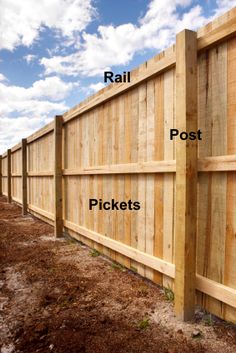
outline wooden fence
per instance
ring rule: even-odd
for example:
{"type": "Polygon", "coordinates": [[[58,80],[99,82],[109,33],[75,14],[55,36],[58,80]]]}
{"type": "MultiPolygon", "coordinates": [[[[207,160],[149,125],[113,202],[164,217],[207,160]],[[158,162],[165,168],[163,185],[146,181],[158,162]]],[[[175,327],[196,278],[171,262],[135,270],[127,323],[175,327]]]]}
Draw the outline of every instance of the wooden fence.
{"type": "Polygon", "coordinates": [[[185,320],[192,318],[195,303],[222,318],[236,323],[236,8],[196,32],[186,30],[177,35],[175,45],[140,66],[131,72],[131,82],[111,84],[55,120],[2,155],[0,186],[2,193],[23,206],[23,213],[29,212],[55,226],[55,236],[61,236],[64,231],[122,264],[159,284],[174,290],[176,315],[185,320]],[[89,210],[89,198],[107,201],[113,199],[120,201],[140,201],[141,210],[89,210]],[[202,131],[202,140],[170,140],[170,131],[173,127],[183,131],[202,131]]]}

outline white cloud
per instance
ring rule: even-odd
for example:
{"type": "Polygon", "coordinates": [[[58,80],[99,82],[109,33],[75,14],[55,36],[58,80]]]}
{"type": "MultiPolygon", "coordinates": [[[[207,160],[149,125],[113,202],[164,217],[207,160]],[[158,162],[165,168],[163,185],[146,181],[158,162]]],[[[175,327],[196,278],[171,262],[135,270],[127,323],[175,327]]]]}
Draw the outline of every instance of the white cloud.
{"type": "Polygon", "coordinates": [[[25,0],[21,1],[9,0],[1,0],[0,23],[0,49],[4,49],[13,50],[15,47],[20,45],[29,46],[39,37],[40,32],[46,27],[56,30],[61,35],[76,41],[78,40],[78,33],[86,28],[86,27],[92,20],[95,14],[95,10],[92,4],[92,0],[25,0]]]}
{"type": "Polygon", "coordinates": [[[0,75],[0,81],[7,81],[7,79],[1,72],[0,75]]]}
{"type": "Polygon", "coordinates": [[[61,114],[69,108],[66,104],[64,100],[74,86],[78,86],[78,84],[64,82],[59,77],[48,77],[48,78],[34,82],[32,86],[28,88],[10,85],[0,81],[0,99],[1,103],[0,108],[0,143],[2,152],[11,145],[18,142],[18,139],[29,135],[34,131],[41,127],[51,120],[55,114],[61,114]],[[19,117],[14,116],[19,115],[19,117]]]}
{"type": "Polygon", "coordinates": [[[64,111],[67,107],[64,102],[58,102],[60,101],[66,98],[66,97],[74,86],[74,83],[67,83],[63,81],[58,77],[54,76],[55,77],[49,77],[45,79],[34,82],[31,87],[27,88],[0,83],[0,99],[1,103],[0,108],[0,114],[4,114],[14,112],[34,113],[37,114],[49,112],[55,110],[64,111]]]}
{"type": "Polygon", "coordinates": [[[78,48],[74,48],[74,53],[64,56],[53,56],[49,58],[44,57],[40,60],[45,69],[45,75],[55,73],[74,76],[81,75],[91,76],[102,75],[104,71],[113,66],[126,65],[131,61],[136,53],[144,50],[153,49],[158,52],[169,46],[174,42],[176,33],[186,28],[195,30],[236,5],[236,0],[218,0],[212,13],[213,15],[208,18],[204,16],[202,7],[192,0],[152,0],[149,4],[148,9],[137,25],[130,23],[123,24],[116,27],[112,25],[103,26],[99,26],[97,32],[92,34],[82,32],[82,42],[78,48]]]}
{"type": "Polygon", "coordinates": [[[37,57],[38,56],[33,54],[29,54],[23,57],[23,59],[29,64],[34,61],[37,57]]]}
{"type": "Polygon", "coordinates": [[[37,130],[42,127],[49,122],[47,118],[33,119],[31,117],[23,116],[15,118],[4,117],[0,117],[0,154],[4,153],[8,148],[10,148],[21,141],[19,140],[27,137],[37,130]]]}
{"type": "Polygon", "coordinates": [[[189,8],[193,0],[164,0],[166,1],[153,0],[150,3],[146,13],[140,20],[138,26],[130,23],[120,25],[116,27],[112,25],[98,27],[97,33],[91,34],[85,32],[82,34],[83,44],[73,53],[66,56],[54,56],[50,58],[42,58],[41,63],[45,68],[46,75],[56,72],[60,74],[76,76],[80,74],[89,76],[93,76],[101,74],[111,66],[128,64],[132,59],[135,53],[148,49],[155,49],[159,51],[170,45],[174,40],[175,34],[186,26],[191,29],[202,26],[206,20],[202,14],[202,9],[199,5],[189,8]],[[185,10],[184,15],[181,15],[178,7],[181,7],[185,10]]]}

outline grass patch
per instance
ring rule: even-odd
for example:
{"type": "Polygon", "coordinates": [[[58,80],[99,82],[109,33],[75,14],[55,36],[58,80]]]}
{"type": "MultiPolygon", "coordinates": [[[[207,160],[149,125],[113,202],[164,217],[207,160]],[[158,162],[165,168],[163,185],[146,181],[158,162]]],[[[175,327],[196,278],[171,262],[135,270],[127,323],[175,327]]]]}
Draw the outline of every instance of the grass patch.
{"type": "Polygon", "coordinates": [[[166,288],[164,288],[164,292],[166,300],[170,302],[173,302],[174,300],[174,293],[170,287],[166,288]]]}
{"type": "Polygon", "coordinates": [[[125,267],[122,265],[118,263],[114,262],[111,264],[112,269],[116,270],[125,271],[125,267]]]}
{"type": "Polygon", "coordinates": [[[150,326],[150,322],[148,318],[145,318],[138,322],[138,325],[137,325],[140,330],[144,330],[148,328],[150,326]]]}
{"type": "Polygon", "coordinates": [[[96,257],[100,256],[100,252],[99,251],[95,249],[91,249],[89,253],[90,256],[92,257],[96,257]]]}

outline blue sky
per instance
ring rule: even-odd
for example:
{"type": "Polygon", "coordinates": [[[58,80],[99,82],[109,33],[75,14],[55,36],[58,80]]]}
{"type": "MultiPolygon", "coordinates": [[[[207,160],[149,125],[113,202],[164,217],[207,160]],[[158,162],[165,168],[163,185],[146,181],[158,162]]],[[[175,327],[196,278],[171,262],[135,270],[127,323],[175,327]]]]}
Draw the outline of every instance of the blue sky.
{"type": "Polygon", "coordinates": [[[103,79],[103,72],[108,69],[117,73],[132,69],[164,49],[173,43],[176,33],[185,28],[196,29],[235,6],[236,0],[208,0],[204,1],[188,0],[72,0],[22,0],[18,2],[14,0],[0,0],[0,21],[0,154],[4,151],[52,120],[55,114],[60,114],[77,104],[86,97],[104,86],[103,79]]]}

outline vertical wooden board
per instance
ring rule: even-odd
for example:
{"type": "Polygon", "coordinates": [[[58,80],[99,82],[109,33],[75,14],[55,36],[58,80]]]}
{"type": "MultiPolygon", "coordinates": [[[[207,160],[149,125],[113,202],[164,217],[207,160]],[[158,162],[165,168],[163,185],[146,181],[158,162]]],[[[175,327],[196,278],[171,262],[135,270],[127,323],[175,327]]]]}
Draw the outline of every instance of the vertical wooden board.
{"type": "MultiPolygon", "coordinates": [[[[118,139],[119,137],[118,144],[118,163],[124,163],[125,159],[124,132],[125,134],[125,95],[121,95],[118,99],[117,109],[118,123],[118,132],[119,130],[118,139]]],[[[117,234],[117,240],[121,242],[124,242],[124,211],[120,210],[118,211],[117,220],[118,225],[117,234]]],[[[124,175],[120,174],[117,176],[118,182],[117,180],[118,186],[117,195],[118,199],[123,201],[124,199],[124,175]]],[[[121,264],[125,265],[127,262],[126,258],[122,255],[121,254],[117,254],[116,259],[121,264]]]]}
{"type": "Polygon", "coordinates": [[[6,165],[6,157],[2,157],[2,194],[5,195],[6,195],[6,178],[7,180],[6,176],[7,174],[6,165]]]}
{"type": "MultiPolygon", "coordinates": [[[[193,319],[195,311],[195,300],[196,284],[195,280],[196,274],[196,237],[197,215],[197,140],[185,141],[177,138],[176,145],[176,211],[175,218],[176,222],[175,257],[175,312],[177,317],[185,321],[193,319]]],[[[187,30],[185,30],[177,34],[176,41],[176,128],[180,131],[197,131],[197,33],[187,30]]]]}
{"type": "MultiPolygon", "coordinates": [[[[15,193],[13,192],[15,191],[14,188],[15,190],[14,185],[15,187],[14,179],[16,178],[12,177],[11,178],[11,195],[13,198],[15,193]]],[[[14,153],[16,152],[11,152],[11,173],[14,173],[14,153]]]]}
{"type": "MultiPolygon", "coordinates": [[[[85,145],[84,152],[84,167],[85,167],[89,166],[90,160],[89,160],[91,144],[90,146],[90,119],[93,113],[92,112],[88,112],[85,116],[84,123],[84,147],[85,145]]],[[[90,221],[89,201],[90,193],[90,176],[88,175],[84,175],[83,178],[84,191],[83,204],[85,218],[84,223],[86,228],[89,229],[90,221]]],[[[93,242],[90,239],[84,238],[84,243],[91,247],[93,242]]]]}
{"type": "MultiPolygon", "coordinates": [[[[112,152],[112,147],[111,142],[112,144],[111,134],[110,103],[111,102],[108,102],[104,104],[103,127],[103,163],[106,164],[111,164],[112,152]]],[[[111,196],[112,189],[110,188],[112,187],[111,183],[111,179],[109,175],[103,175],[103,185],[102,187],[103,191],[102,195],[103,195],[102,199],[104,200],[108,200],[111,196]]],[[[110,236],[109,235],[111,231],[111,215],[109,211],[102,210],[103,231],[103,235],[108,236],[110,236]]],[[[106,256],[110,257],[110,249],[103,247],[103,252],[106,256]]]]}
{"type": "MultiPolygon", "coordinates": [[[[99,165],[99,141],[100,143],[99,134],[99,120],[98,122],[99,116],[99,108],[95,108],[94,113],[94,131],[93,146],[93,150],[94,156],[93,154],[94,165],[97,166],[99,165]]],[[[94,178],[94,189],[93,198],[99,199],[99,186],[100,180],[99,175],[95,175],[94,178]]],[[[99,222],[99,210],[96,208],[94,211],[94,231],[99,232],[98,224],[99,222]]],[[[94,242],[94,249],[98,250],[99,252],[99,247],[98,243],[94,242]]]]}
{"type": "MultiPolygon", "coordinates": [[[[155,160],[164,160],[164,78],[162,74],[155,79],[155,144],[155,153],[155,160]]],[[[163,202],[163,183],[164,175],[158,173],[155,175],[154,188],[154,195],[155,199],[154,212],[155,212],[154,217],[154,255],[159,258],[163,258],[163,211],[164,207],[163,202]]],[[[163,275],[155,270],[153,280],[157,283],[161,285],[163,284],[163,275]]]]}
{"type": "MultiPolygon", "coordinates": [[[[125,142],[124,140],[125,150],[125,163],[130,163],[131,161],[131,125],[131,93],[132,92],[128,91],[125,96],[125,131],[124,136],[125,142]]],[[[125,210],[124,213],[124,243],[128,245],[130,245],[131,241],[131,211],[129,210],[125,210]]],[[[131,175],[127,174],[126,174],[124,178],[124,201],[127,201],[126,202],[131,199],[131,175]]],[[[124,265],[128,268],[130,268],[130,259],[127,258],[124,265]]]]}
{"type": "MultiPolygon", "coordinates": [[[[154,206],[154,174],[148,174],[146,180],[147,184],[146,185],[146,206],[147,204],[146,211],[146,239],[145,237],[146,245],[146,253],[153,255],[154,247],[154,211],[155,213],[154,206]]],[[[154,109],[155,97],[155,91],[154,80],[147,81],[147,161],[151,161],[154,160],[155,144],[154,136],[155,130],[155,113],[154,109]]],[[[146,277],[153,281],[153,270],[149,268],[146,268],[146,277]]]]}
{"type": "Polygon", "coordinates": [[[21,159],[22,163],[21,172],[22,176],[21,180],[22,198],[22,214],[25,215],[27,214],[27,141],[26,139],[22,139],[21,152],[21,159]]]}
{"type": "MultiPolygon", "coordinates": [[[[89,114],[87,119],[88,121],[88,129],[89,138],[88,136],[89,142],[89,166],[93,166],[95,165],[94,160],[94,136],[96,132],[94,128],[94,110],[92,110],[89,114]]],[[[90,211],[89,208],[89,199],[91,199],[95,197],[94,192],[94,176],[90,175],[88,179],[89,185],[89,194],[87,197],[87,206],[86,204],[89,219],[88,226],[89,229],[94,230],[94,210],[90,211]]],[[[94,242],[90,240],[90,246],[94,248],[94,242]]]]}
{"type": "MultiPolygon", "coordinates": [[[[172,249],[173,247],[172,256],[172,263],[175,263],[175,259],[176,239],[176,218],[175,216],[177,212],[176,205],[176,173],[172,173],[173,181],[173,223],[172,242],[172,249]]],[[[173,102],[173,125],[175,129],[176,127],[177,122],[176,117],[176,99],[174,99],[173,102]]],[[[173,71],[173,96],[176,97],[176,68],[174,68],[173,71]]],[[[173,159],[176,160],[176,141],[173,141],[173,159]]],[[[174,287],[175,282],[173,280],[173,289],[174,287]]],[[[196,127],[197,129],[197,122],[195,119],[196,127]]],[[[195,234],[195,243],[196,241],[196,232],[195,234]]],[[[197,92],[195,92],[196,98],[197,96],[197,92]]],[[[195,109],[197,110],[197,103],[195,109]]],[[[196,79],[197,81],[197,76],[196,79]]],[[[197,91],[197,86],[196,89],[197,91]]]]}
{"type": "Polygon", "coordinates": [[[8,149],[7,152],[7,199],[9,204],[12,200],[12,192],[11,188],[12,190],[11,173],[11,149],[8,149]]]}
{"type": "MultiPolygon", "coordinates": [[[[104,132],[104,105],[101,105],[98,109],[98,165],[103,165],[104,157],[104,153],[103,148],[105,135],[104,132]]],[[[104,228],[103,221],[103,211],[98,210],[98,232],[103,235],[103,226],[104,228]]],[[[98,177],[98,191],[99,199],[102,199],[103,195],[103,177],[102,175],[98,177]]],[[[98,250],[102,252],[104,251],[103,246],[99,244],[98,246],[98,250]]]]}
{"type": "MultiPolygon", "coordinates": [[[[198,158],[201,158],[212,155],[212,135],[211,131],[212,127],[212,89],[211,61],[209,57],[209,53],[208,51],[201,54],[198,59],[198,127],[202,132],[203,139],[198,143],[198,158]]],[[[197,220],[198,218],[197,227],[197,257],[196,259],[197,273],[206,277],[207,271],[208,256],[210,237],[210,232],[211,222],[210,218],[211,212],[211,173],[207,173],[198,173],[198,198],[197,203],[198,207],[197,220]]],[[[200,306],[204,305],[204,295],[201,293],[197,293],[197,301],[200,306]]]]}
{"type": "MultiPolygon", "coordinates": [[[[117,165],[119,157],[118,153],[119,145],[119,98],[114,99],[113,112],[113,121],[112,132],[113,148],[112,163],[117,165]]],[[[115,210],[114,209],[113,226],[112,224],[113,229],[112,230],[113,234],[112,235],[113,239],[118,240],[118,215],[119,211],[115,210]]],[[[119,179],[117,175],[113,175],[113,197],[115,200],[119,200],[119,185],[118,181],[119,179]]],[[[114,252],[114,259],[117,261],[118,252],[114,252]]]]}
{"type": "Polygon", "coordinates": [[[2,157],[0,154],[0,196],[2,196],[3,192],[3,180],[2,173],[3,175],[2,170],[2,157]]]}
{"type": "MultiPolygon", "coordinates": [[[[232,288],[236,289],[236,235],[236,172],[229,172],[227,176],[226,214],[226,228],[225,251],[224,284],[232,288]]],[[[227,68],[228,66],[227,75],[227,114],[228,118],[227,127],[227,155],[236,155],[236,118],[235,120],[236,112],[236,38],[234,38],[228,42],[227,68]]],[[[236,314],[236,308],[234,308],[224,305],[224,313],[223,318],[227,320],[235,322],[236,314]]]]}
{"type": "MultiPolygon", "coordinates": [[[[27,144],[27,172],[31,171],[31,144],[27,144]]],[[[27,179],[27,187],[28,191],[27,196],[27,203],[30,204],[31,202],[31,179],[29,176],[27,179]]]]}
{"type": "MultiPolygon", "coordinates": [[[[138,134],[139,120],[138,122],[139,116],[139,92],[138,88],[134,88],[131,93],[131,163],[138,163],[138,134]]],[[[139,210],[132,210],[131,215],[131,246],[137,249],[138,245],[138,235],[139,231],[138,226],[139,210]]],[[[131,177],[131,198],[133,202],[138,201],[138,175],[133,174],[131,177]]],[[[131,260],[130,266],[135,270],[137,270],[139,264],[135,261],[131,260]]],[[[133,72],[133,79],[138,74],[138,70],[133,72]]]]}
{"type": "MultiPolygon", "coordinates": [[[[82,132],[81,136],[81,166],[83,169],[86,165],[86,160],[85,158],[86,150],[88,150],[87,146],[86,145],[86,115],[82,115],[80,118],[80,128],[82,132]]],[[[85,181],[85,177],[83,174],[81,177],[80,175],[81,189],[80,201],[81,207],[81,215],[80,224],[81,226],[85,226],[85,222],[86,208],[85,202],[86,196],[85,181]]]]}
{"type": "MultiPolygon", "coordinates": [[[[88,209],[88,218],[89,216],[88,223],[88,229],[93,230],[94,230],[94,213],[97,212],[93,210],[89,210],[89,199],[97,198],[96,197],[94,187],[94,180],[96,176],[90,175],[89,177],[88,175],[89,188],[88,201],[86,206],[88,209]]],[[[92,240],[89,246],[94,247],[94,243],[92,240]]]]}
{"type": "MultiPolygon", "coordinates": [[[[167,173],[164,175],[163,188],[164,217],[163,232],[164,236],[163,247],[163,259],[169,262],[173,261],[173,231],[174,216],[173,212],[174,204],[174,178],[172,174],[167,173]]],[[[170,129],[174,127],[174,118],[173,109],[175,96],[174,95],[174,70],[168,70],[164,75],[164,160],[172,160],[174,157],[174,143],[170,139],[170,129]]],[[[163,286],[169,288],[173,289],[173,280],[165,275],[163,278],[163,286]]]]}
{"type": "MultiPolygon", "coordinates": [[[[211,50],[212,70],[212,152],[212,156],[227,155],[227,44],[221,44],[221,45],[211,50]]],[[[212,174],[211,195],[211,235],[209,260],[207,272],[207,277],[221,283],[224,281],[225,244],[226,214],[226,196],[227,176],[225,172],[216,172],[212,174]]],[[[222,316],[222,305],[219,301],[212,298],[207,298],[206,305],[208,310],[219,316],[222,316]]]]}
{"type": "MultiPolygon", "coordinates": [[[[78,147],[77,152],[79,155],[77,156],[78,166],[82,168],[84,163],[84,151],[85,147],[84,142],[84,120],[85,118],[83,114],[82,116],[77,119],[77,124],[78,128],[77,132],[78,134],[77,139],[78,137],[78,147]]],[[[79,225],[83,225],[84,216],[83,199],[83,190],[84,192],[83,185],[83,176],[78,176],[78,194],[77,198],[78,206],[78,223],[79,225]]],[[[79,234],[79,238],[82,242],[82,239],[80,235],[79,234]]]]}
{"type": "MultiPolygon", "coordinates": [[[[112,161],[113,153],[113,137],[114,137],[112,132],[113,128],[113,100],[109,101],[108,102],[108,111],[107,132],[108,133],[107,140],[107,146],[108,150],[107,153],[107,157],[108,165],[110,165],[114,162],[112,161]]],[[[106,211],[104,211],[106,222],[106,236],[110,238],[112,237],[112,231],[113,215],[114,211],[110,210],[106,211]]],[[[113,175],[107,175],[105,180],[106,180],[105,184],[106,192],[106,197],[104,197],[104,201],[107,200],[111,200],[113,197],[113,175]]],[[[114,259],[114,253],[112,250],[108,249],[105,251],[110,253],[109,254],[108,256],[112,259],[114,259]]]]}
{"type": "MultiPolygon", "coordinates": [[[[113,165],[117,163],[117,139],[116,135],[117,131],[117,126],[116,105],[116,98],[111,100],[110,111],[110,118],[111,126],[110,130],[111,136],[111,164],[113,165]]],[[[117,238],[116,237],[117,210],[111,210],[107,212],[109,212],[110,220],[111,227],[109,237],[113,239],[117,238]]],[[[114,175],[110,175],[111,190],[111,194],[110,192],[111,197],[109,200],[113,199],[112,198],[116,200],[117,198],[116,180],[116,176],[114,175]]],[[[110,255],[111,259],[116,260],[116,255],[115,251],[111,250],[110,251],[110,255]]]]}
{"type": "MultiPolygon", "coordinates": [[[[138,161],[142,162],[146,161],[147,151],[147,86],[146,82],[141,84],[140,84],[138,88],[139,92],[139,106],[138,129],[138,161]]],[[[146,196],[146,174],[139,174],[138,179],[138,199],[140,203],[141,207],[139,211],[138,226],[139,233],[138,234],[138,242],[137,246],[140,251],[145,252],[146,246],[145,238],[146,236],[146,196]]],[[[145,266],[138,264],[137,269],[139,274],[145,276],[145,266]]],[[[139,73],[145,72],[146,68],[146,62],[139,67],[139,73]]]]}

